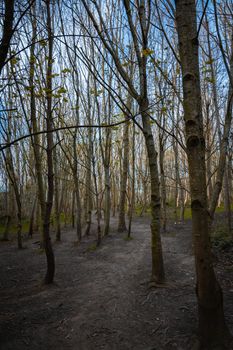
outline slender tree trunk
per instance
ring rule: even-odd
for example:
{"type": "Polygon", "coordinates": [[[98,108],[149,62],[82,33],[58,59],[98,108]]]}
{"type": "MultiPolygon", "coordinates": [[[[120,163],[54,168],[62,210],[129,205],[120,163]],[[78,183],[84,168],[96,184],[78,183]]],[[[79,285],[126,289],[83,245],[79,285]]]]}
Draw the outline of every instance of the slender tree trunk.
{"type": "Polygon", "coordinates": [[[158,168],[158,155],[156,151],[151,128],[150,121],[147,111],[149,106],[148,100],[144,99],[140,105],[140,109],[142,118],[143,126],[143,131],[145,139],[150,171],[151,191],[151,217],[152,215],[151,224],[151,239],[152,261],[152,275],[151,280],[161,284],[165,278],[161,240],[160,231],[160,206],[161,208],[160,197],[159,179],[158,168]]]}
{"type": "Polygon", "coordinates": [[[213,189],[212,182],[211,160],[211,138],[210,140],[211,132],[210,120],[209,111],[209,103],[207,103],[206,110],[206,120],[207,118],[206,125],[206,144],[207,142],[206,151],[206,171],[208,190],[208,199],[212,198],[213,189]]]}
{"type": "Polygon", "coordinates": [[[36,175],[38,190],[38,198],[40,206],[40,225],[39,225],[42,236],[41,239],[41,247],[43,247],[43,227],[40,227],[43,223],[45,212],[45,195],[43,179],[42,160],[40,147],[41,145],[40,136],[36,134],[38,131],[39,130],[38,125],[36,109],[35,89],[34,85],[35,65],[36,60],[35,55],[35,43],[33,42],[37,32],[36,19],[35,2],[32,7],[32,44],[30,48],[30,61],[29,65],[30,65],[29,75],[30,97],[30,114],[32,127],[32,131],[35,135],[32,138],[32,144],[34,153],[35,161],[35,165],[36,175]]]}
{"type": "Polygon", "coordinates": [[[112,181],[112,188],[113,194],[112,198],[113,196],[112,205],[112,216],[115,217],[116,213],[116,187],[115,176],[114,174],[112,181]]]}
{"type": "Polygon", "coordinates": [[[203,127],[200,84],[198,54],[198,45],[195,0],[176,0],[176,15],[180,57],[182,70],[184,102],[184,113],[186,140],[189,171],[193,232],[193,236],[197,282],[196,289],[198,302],[199,326],[201,348],[213,349],[217,345],[223,344],[227,340],[229,333],[225,323],[223,308],[223,300],[221,288],[216,278],[211,258],[211,251],[209,237],[209,224],[207,206],[206,172],[205,165],[205,141],[203,133],[203,127]]]}
{"type": "MultiPolygon", "coordinates": [[[[127,180],[128,174],[129,151],[129,123],[130,122],[126,121],[124,125],[123,138],[123,155],[122,170],[120,184],[120,192],[119,209],[118,228],[118,232],[121,232],[126,231],[127,227],[126,228],[125,215],[126,195],[127,180]]],[[[126,120],[127,120],[127,117],[125,116],[126,120]]]]}
{"type": "Polygon", "coordinates": [[[128,238],[132,237],[131,236],[131,233],[132,221],[135,204],[135,124],[133,124],[133,128],[132,143],[132,172],[131,191],[131,199],[129,212],[129,216],[128,233],[128,238]]]}
{"type": "Polygon", "coordinates": [[[4,241],[8,241],[9,239],[9,232],[11,220],[11,216],[10,215],[6,215],[6,220],[4,230],[3,236],[2,240],[4,241]]]}
{"type": "Polygon", "coordinates": [[[178,146],[176,141],[174,139],[173,142],[173,147],[175,159],[175,185],[174,202],[174,218],[176,225],[178,221],[178,214],[177,209],[178,211],[178,201],[179,187],[178,189],[179,183],[179,178],[180,176],[179,171],[179,167],[178,160],[179,162],[178,155],[178,146]]]}
{"type": "Polygon", "coordinates": [[[82,232],[81,215],[81,204],[79,184],[77,172],[78,171],[74,169],[73,177],[74,179],[75,192],[76,206],[77,209],[76,214],[76,229],[78,241],[81,242],[82,236],[82,232]]]}
{"type": "MultiPolygon", "coordinates": [[[[43,225],[43,231],[44,247],[46,255],[47,261],[47,270],[45,278],[45,284],[53,283],[54,276],[55,270],[55,261],[50,236],[50,220],[53,202],[54,185],[53,162],[53,135],[50,131],[46,134],[47,142],[47,185],[48,185],[47,192],[47,196],[45,205],[45,209],[43,225]]],[[[47,24],[49,53],[48,54],[48,62],[46,78],[46,85],[47,89],[46,98],[47,104],[46,119],[46,123],[47,131],[53,130],[52,105],[52,99],[51,95],[52,87],[52,64],[53,42],[51,20],[50,4],[50,0],[46,0],[47,14],[47,24]]]]}
{"type": "Polygon", "coordinates": [[[7,155],[6,165],[7,169],[14,192],[17,208],[17,237],[18,249],[22,249],[23,248],[22,243],[22,208],[21,197],[18,183],[17,182],[14,170],[14,166],[11,151],[12,150],[8,149],[8,157],[7,155]]]}
{"type": "Polygon", "coordinates": [[[180,175],[179,177],[180,193],[180,220],[183,224],[184,223],[185,209],[185,198],[184,194],[185,190],[183,184],[182,185],[182,180],[180,179],[180,175]]]}
{"type": "Polygon", "coordinates": [[[29,237],[33,238],[32,237],[34,232],[34,228],[35,214],[37,203],[37,197],[34,198],[32,209],[31,212],[29,227],[28,236],[29,237]]]}
{"type": "MultiPolygon", "coordinates": [[[[227,106],[225,115],[224,128],[220,143],[220,153],[215,183],[213,187],[213,192],[210,204],[209,212],[212,219],[213,220],[219,197],[222,187],[223,180],[226,161],[226,156],[228,148],[229,140],[229,134],[231,129],[232,119],[233,97],[233,90],[232,81],[229,82],[228,95],[227,106]]],[[[231,80],[233,79],[233,31],[232,29],[231,38],[231,47],[230,68],[230,72],[231,80]]]]}
{"type": "Polygon", "coordinates": [[[71,208],[72,214],[72,228],[75,228],[75,191],[73,191],[72,194],[72,210],[71,208]]]}
{"type": "Polygon", "coordinates": [[[224,175],[224,187],[223,185],[224,193],[224,210],[227,223],[227,232],[230,237],[231,235],[232,224],[231,221],[231,211],[230,192],[229,184],[228,169],[228,164],[226,164],[224,175]]]}
{"type": "Polygon", "coordinates": [[[59,196],[59,183],[58,178],[57,159],[57,152],[55,147],[54,152],[54,181],[55,199],[55,215],[56,233],[56,241],[61,241],[61,230],[60,215],[59,196]]]}
{"type": "Polygon", "coordinates": [[[160,175],[160,179],[161,185],[160,183],[161,197],[161,227],[164,233],[165,232],[166,232],[167,219],[166,204],[166,184],[164,170],[164,149],[163,140],[161,136],[159,136],[159,141],[160,145],[159,150],[159,155],[160,175]]]}
{"type": "Polygon", "coordinates": [[[92,151],[93,156],[92,160],[93,172],[94,185],[96,201],[96,206],[97,224],[97,245],[98,247],[101,243],[101,228],[100,224],[101,216],[101,211],[99,198],[98,187],[96,169],[96,163],[94,155],[94,154],[92,151]]]}
{"type": "MultiPolygon", "coordinates": [[[[92,166],[93,152],[92,141],[93,143],[92,136],[92,132],[93,134],[92,128],[88,128],[88,147],[86,161],[86,168],[87,170],[85,187],[86,195],[85,204],[86,210],[85,214],[86,222],[85,235],[89,235],[90,233],[92,217],[92,180],[91,182],[92,176],[92,166]]],[[[90,80],[90,76],[88,76],[88,82],[87,80],[88,90],[88,123],[91,124],[91,106],[89,90],[90,90],[89,82],[90,80]]]]}
{"type": "Polygon", "coordinates": [[[11,186],[7,178],[7,174],[6,176],[6,193],[5,197],[6,213],[6,218],[4,228],[3,236],[2,240],[4,241],[8,241],[9,239],[9,232],[11,220],[10,209],[9,210],[10,202],[9,204],[10,198],[10,190],[11,186]]]}
{"type": "Polygon", "coordinates": [[[106,163],[104,167],[105,177],[105,191],[104,210],[104,236],[108,235],[109,231],[110,223],[110,214],[111,210],[110,197],[111,190],[110,183],[110,164],[107,160],[107,165],[106,163]]]}
{"type": "Polygon", "coordinates": [[[15,0],[6,0],[4,1],[5,5],[5,11],[3,27],[3,32],[1,40],[0,49],[0,54],[1,52],[0,59],[0,75],[5,63],[10,45],[11,38],[13,34],[14,14],[14,10],[15,0]]]}

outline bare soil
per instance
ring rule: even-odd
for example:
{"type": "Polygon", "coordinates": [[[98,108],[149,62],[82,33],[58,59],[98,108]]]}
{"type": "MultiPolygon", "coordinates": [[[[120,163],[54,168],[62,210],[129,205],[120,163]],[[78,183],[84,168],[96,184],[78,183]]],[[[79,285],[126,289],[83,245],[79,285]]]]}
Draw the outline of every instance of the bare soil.
{"type": "MultiPolygon", "coordinates": [[[[135,218],[132,230],[132,240],[125,240],[126,233],[118,234],[116,228],[116,218],[111,219],[111,231],[108,237],[104,238],[101,246],[95,250],[95,226],[93,225],[92,234],[77,246],[75,231],[67,228],[63,231],[61,243],[54,243],[56,262],[56,273],[54,286],[45,286],[41,285],[46,269],[45,255],[38,249],[38,235],[24,241],[25,250],[18,250],[15,242],[0,242],[0,349],[5,350],[69,349],[82,350],[103,349],[108,350],[153,350],[173,349],[184,350],[191,349],[196,342],[197,314],[195,291],[194,260],[192,251],[191,230],[191,221],[181,224],[170,224],[167,233],[162,236],[167,284],[160,288],[151,288],[149,283],[151,268],[150,239],[150,227],[148,218],[135,218]]],[[[231,331],[233,331],[233,248],[216,250],[217,259],[216,268],[224,293],[226,319],[231,331]]]]}

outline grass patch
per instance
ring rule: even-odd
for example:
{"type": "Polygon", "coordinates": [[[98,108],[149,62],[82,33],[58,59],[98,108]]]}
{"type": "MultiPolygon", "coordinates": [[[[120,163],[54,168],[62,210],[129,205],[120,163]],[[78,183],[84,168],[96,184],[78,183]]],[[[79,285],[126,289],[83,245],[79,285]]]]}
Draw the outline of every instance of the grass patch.
{"type": "Polygon", "coordinates": [[[211,239],[212,245],[218,249],[220,249],[224,250],[233,246],[233,242],[232,237],[228,236],[212,236],[211,239]]]}
{"type": "Polygon", "coordinates": [[[127,236],[125,237],[124,238],[125,241],[129,241],[133,240],[133,237],[130,236],[130,237],[127,236]]]}
{"type": "Polygon", "coordinates": [[[229,247],[233,246],[233,242],[232,235],[229,234],[227,226],[223,224],[219,224],[215,226],[213,231],[211,234],[211,239],[212,245],[219,249],[225,249],[229,247]]]}
{"type": "Polygon", "coordinates": [[[38,248],[37,250],[36,248],[36,253],[40,255],[41,255],[45,253],[45,249],[43,248],[38,248]]]}
{"type": "Polygon", "coordinates": [[[94,243],[92,244],[88,247],[86,251],[89,252],[93,252],[97,249],[97,245],[98,244],[94,243]]]}
{"type": "MultiPolygon", "coordinates": [[[[28,220],[22,220],[22,234],[27,234],[29,230],[29,224],[28,220]]],[[[16,236],[17,232],[18,229],[17,224],[11,224],[9,230],[9,236],[16,236]]],[[[6,224],[2,223],[0,225],[0,240],[1,238],[2,240],[5,229],[5,225],[6,224]]]]}
{"type": "MultiPolygon", "coordinates": [[[[184,220],[188,220],[192,219],[191,207],[185,207],[184,216],[184,220]]],[[[169,207],[171,208],[167,209],[168,216],[170,219],[175,220],[176,218],[175,219],[175,214],[174,209],[176,208],[169,207]]],[[[177,218],[179,222],[180,219],[180,208],[177,208],[177,218]]]]}
{"type": "Polygon", "coordinates": [[[151,212],[151,210],[150,206],[148,206],[144,207],[144,206],[140,204],[136,204],[138,205],[135,205],[134,211],[136,216],[140,216],[141,214],[143,209],[144,209],[143,214],[143,215],[148,214],[152,213],[151,212]]]}

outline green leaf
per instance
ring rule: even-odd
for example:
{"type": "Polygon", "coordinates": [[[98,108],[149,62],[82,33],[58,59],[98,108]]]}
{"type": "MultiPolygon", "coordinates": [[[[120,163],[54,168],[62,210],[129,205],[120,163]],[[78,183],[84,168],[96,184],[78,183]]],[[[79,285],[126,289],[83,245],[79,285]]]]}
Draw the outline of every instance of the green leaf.
{"type": "Polygon", "coordinates": [[[148,48],[147,48],[145,49],[144,49],[141,51],[143,56],[147,56],[145,57],[152,55],[154,52],[155,51],[148,48]]]}
{"type": "Polygon", "coordinates": [[[60,87],[57,91],[58,94],[66,93],[67,91],[64,87],[60,87]]]}
{"type": "Polygon", "coordinates": [[[61,72],[65,74],[66,73],[71,73],[71,69],[67,68],[66,68],[61,71],[61,72]]]}
{"type": "Polygon", "coordinates": [[[163,106],[161,109],[161,113],[164,114],[167,112],[167,107],[163,106]]]}
{"type": "Polygon", "coordinates": [[[208,59],[210,60],[205,61],[205,64],[210,65],[215,61],[212,59],[208,59]]]}
{"type": "Polygon", "coordinates": [[[39,45],[43,47],[45,47],[47,44],[46,40],[43,39],[39,41],[39,45]]]}
{"type": "Polygon", "coordinates": [[[205,77],[204,80],[209,83],[214,84],[215,83],[215,79],[210,77],[205,77]]]}

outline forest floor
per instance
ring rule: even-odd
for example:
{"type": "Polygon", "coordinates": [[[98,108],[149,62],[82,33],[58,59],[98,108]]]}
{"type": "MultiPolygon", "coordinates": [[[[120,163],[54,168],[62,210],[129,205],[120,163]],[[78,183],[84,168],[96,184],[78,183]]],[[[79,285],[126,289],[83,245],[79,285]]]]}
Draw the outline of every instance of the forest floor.
{"type": "MultiPolygon", "coordinates": [[[[75,231],[67,228],[63,230],[61,243],[54,243],[56,262],[56,273],[54,285],[45,287],[41,283],[46,270],[45,257],[38,247],[38,235],[24,241],[25,250],[17,250],[15,242],[0,242],[0,350],[21,350],[25,349],[36,350],[64,350],[68,349],[77,350],[107,349],[116,350],[156,350],[171,349],[186,350],[191,349],[196,342],[197,316],[197,308],[195,292],[194,261],[191,238],[191,222],[187,221],[183,224],[170,224],[167,233],[162,235],[167,285],[163,288],[153,289],[149,287],[151,267],[150,240],[150,229],[149,218],[135,217],[132,229],[132,240],[126,241],[126,233],[118,234],[116,228],[117,218],[111,219],[111,231],[108,237],[104,238],[101,246],[95,250],[94,224],[92,234],[77,246],[75,231]]],[[[227,322],[231,331],[233,331],[233,250],[232,245],[216,252],[217,256],[216,271],[224,292],[225,310],[227,322]]]]}

